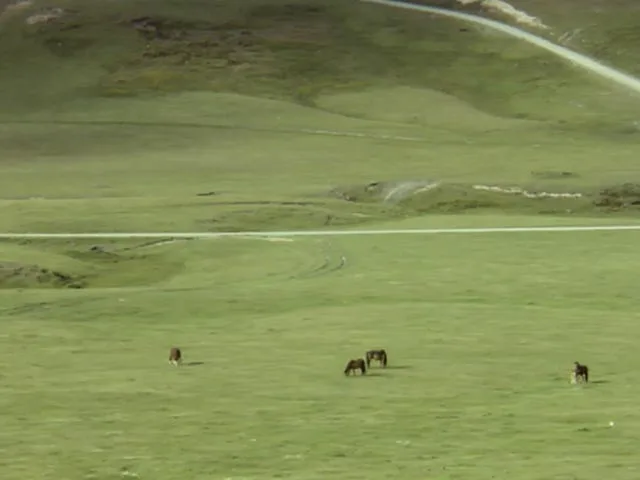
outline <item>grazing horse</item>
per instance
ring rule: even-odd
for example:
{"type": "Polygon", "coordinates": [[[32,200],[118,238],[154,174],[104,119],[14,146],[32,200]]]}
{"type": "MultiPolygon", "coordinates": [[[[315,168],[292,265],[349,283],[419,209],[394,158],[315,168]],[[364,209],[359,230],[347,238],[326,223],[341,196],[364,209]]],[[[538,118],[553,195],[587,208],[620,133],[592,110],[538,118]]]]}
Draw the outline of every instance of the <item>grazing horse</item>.
{"type": "Polygon", "coordinates": [[[181,365],[182,361],[182,356],[180,348],[174,347],[170,348],[169,363],[175,366],[181,365]]]}
{"type": "Polygon", "coordinates": [[[353,359],[348,362],[345,368],[344,373],[345,375],[349,375],[351,371],[355,375],[355,371],[359,369],[361,370],[361,374],[364,375],[366,372],[365,361],[360,358],[358,359],[353,359]]]}
{"type": "Polygon", "coordinates": [[[386,367],[387,365],[387,352],[383,349],[378,350],[371,350],[366,352],[366,359],[367,367],[370,367],[371,360],[375,360],[379,362],[381,366],[386,367]]]}
{"type": "Polygon", "coordinates": [[[585,383],[588,383],[589,375],[589,371],[587,365],[582,365],[578,362],[574,362],[574,368],[572,371],[572,383],[578,383],[580,379],[585,383]]]}

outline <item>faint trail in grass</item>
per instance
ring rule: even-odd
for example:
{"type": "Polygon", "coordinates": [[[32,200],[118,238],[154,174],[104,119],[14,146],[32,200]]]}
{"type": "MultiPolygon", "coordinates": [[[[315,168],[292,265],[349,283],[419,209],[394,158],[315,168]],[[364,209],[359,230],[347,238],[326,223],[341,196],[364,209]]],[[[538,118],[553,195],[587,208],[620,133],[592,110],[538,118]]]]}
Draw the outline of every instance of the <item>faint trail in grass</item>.
{"type": "Polygon", "coordinates": [[[177,122],[142,122],[120,121],[96,121],[64,120],[55,121],[37,120],[0,120],[0,125],[45,125],[68,126],[116,126],[150,128],[177,128],[212,129],[235,131],[246,131],[264,133],[291,134],[300,134],[320,136],[336,136],[357,138],[414,142],[428,142],[427,138],[383,134],[328,130],[322,129],[304,129],[270,128],[233,125],[177,122]]]}
{"type": "Polygon", "coordinates": [[[151,241],[138,245],[119,249],[119,251],[127,251],[153,247],[157,247],[175,243],[178,242],[192,240],[188,238],[181,238],[179,239],[175,238],[173,239],[160,239],[151,241]]]}
{"type": "Polygon", "coordinates": [[[338,252],[330,242],[326,242],[324,249],[324,259],[322,264],[318,267],[312,270],[292,277],[302,279],[312,278],[333,273],[341,270],[347,266],[347,258],[344,252],[338,252]]]}

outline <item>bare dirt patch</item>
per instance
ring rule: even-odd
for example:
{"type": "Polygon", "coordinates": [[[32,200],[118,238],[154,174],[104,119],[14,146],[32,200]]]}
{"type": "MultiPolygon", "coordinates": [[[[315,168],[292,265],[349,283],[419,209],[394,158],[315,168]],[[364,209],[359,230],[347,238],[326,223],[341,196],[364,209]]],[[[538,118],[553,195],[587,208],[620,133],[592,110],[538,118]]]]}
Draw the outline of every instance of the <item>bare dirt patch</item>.
{"type": "Polygon", "coordinates": [[[438,186],[440,182],[433,180],[405,180],[401,181],[378,181],[372,182],[366,185],[360,185],[345,187],[337,187],[331,191],[331,195],[333,195],[344,200],[352,202],[382,202],[386,204],[396,204],[413,195],[427,191],[438,186]]]}
{"type": "Polygon", "coordinates": [[[57,20],[65,14],[64,10],[60,8],[55,7],[51,8],[45,9],[39,12],[29,16],[24,22],[29,25],[33,25],[45,23],[49,23],[57,20]]]}
{"type": "Polygon", "coordinates": [[[514,7],[514,6],[507,2],[502,0],[456,0],[461,4],[466,5],[475,3],[480,5],[485,8],[490,12],[494,12],[506,17],[515,22],[524,25],[540,29],[548,29],[549,27],[543,23],[540,19],[514,7]]]}
{"type": "Polygon", "coordinates": [[[523,10],[517,8],[509,2],[502,0],[418,0],[418,3],[425,5],[459,11],[477,15],[491,16],[503,20],[514,22],[523,26],[529,27],[541,30],[546,30],[550,28],[539,18],[534,16],[523,10]]]}

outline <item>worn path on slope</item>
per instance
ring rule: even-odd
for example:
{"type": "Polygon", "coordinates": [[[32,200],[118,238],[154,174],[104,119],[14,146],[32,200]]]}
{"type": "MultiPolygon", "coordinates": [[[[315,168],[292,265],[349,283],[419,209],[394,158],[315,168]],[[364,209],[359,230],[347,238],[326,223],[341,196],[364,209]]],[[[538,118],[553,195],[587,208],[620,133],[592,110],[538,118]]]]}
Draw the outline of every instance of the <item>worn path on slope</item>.
{"type": "Polygon", "coordinates": [[[401,1],[387,0],[359,0],[363,2],[382,5],[391,7],[445,16],[486,26],[544,49],[557,56],[565,59],[591,72],[599,75],[613,82],[626,87],[640,94],[640,79],[606,65],[590,57],[576,52],[518,28],[497,21],[484,18],[476,15],[448,10],[442,8],[419,5],[401,1]]]}

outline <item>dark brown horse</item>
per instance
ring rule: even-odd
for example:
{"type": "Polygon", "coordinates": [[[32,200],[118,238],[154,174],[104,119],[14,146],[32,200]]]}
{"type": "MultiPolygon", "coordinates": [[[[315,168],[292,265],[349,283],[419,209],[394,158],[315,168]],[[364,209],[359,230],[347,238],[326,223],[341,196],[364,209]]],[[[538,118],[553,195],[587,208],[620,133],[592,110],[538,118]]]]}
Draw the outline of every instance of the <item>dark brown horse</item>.
{"type": "Polygon", "coordinates": [[[388,359],[386,351],[383,349],[378,350],[371,350],[366,352],[366,359],[367,367],[370,367],[371,360],[375,360],[379,362],[381,366],[386,367],[387,365],[387,359],[388,359]]]}
{"type": "Polygon", "coordinates": [[[169,363],[175,366],[181,365],[182,361],[182,356],[180,348],[174,347],[170,348],[169,363]]]}
{"type": "Polygon", "coordinates": [[[589,379],[589,371],[588,366],[582,365],[578,362],[574,362],[574,368],[572,372],[572,379],[573,383],[578,383],[581,379],[584,383],[588,383],[589,379]]]}
{"type": "Polygon", "coordinates": [[[355,376],[356,370],[360,369],[362,375],[366,374],[365,361],[361,358],[357,359],[353,359],[348,362],[343,373],[348,376],[352,371],[355,376]]]}

